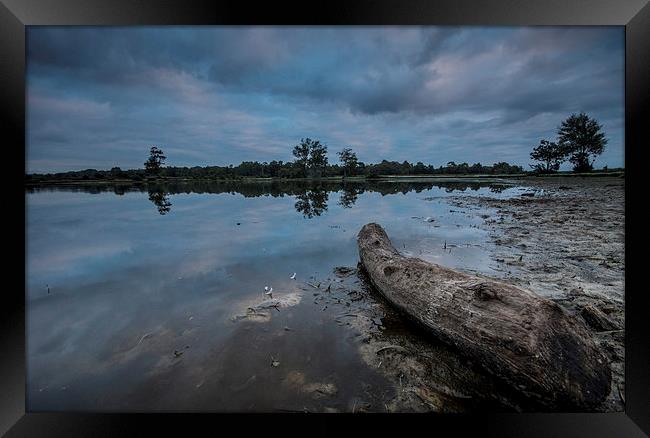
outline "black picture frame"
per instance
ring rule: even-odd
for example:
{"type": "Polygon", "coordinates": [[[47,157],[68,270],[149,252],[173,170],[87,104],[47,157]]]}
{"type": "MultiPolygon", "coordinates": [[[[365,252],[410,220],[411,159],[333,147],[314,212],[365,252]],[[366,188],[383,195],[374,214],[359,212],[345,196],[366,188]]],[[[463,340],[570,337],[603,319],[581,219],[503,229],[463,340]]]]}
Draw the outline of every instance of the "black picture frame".
{"type": "Polygon", "coordinates": [[[4,288],[0,317],[2,346],[0,360],[0,432],[10,436],[58,436],[139,435],[156,431],[187,433],[192,429],[205,426],[210,434],[225,433],[228,426],[236,428],[234,433],[286,434],[295,431],[303,435],[356,432],[367,434],[378,432],[424,433],[507,437],[512,436],[642,437],[650,434],[650,371],[647,308],[647,287],[634,285],[636,279],[642,280],[643,247],[640,238],[643,202],[643,151],[648,114],[650,66],[650,6],[646,0],[548,0],[544,1],[500,0],[479,1],[459,0],[399,2],[388,0],[305,2],[299,5],[227,1],[139,0],[0,0],[0,82],[5,160],[4,172],[11,187],[9,199],[14,209],[4,217],[11,220],[4,230],[13,239],[6,253],[8,260],[6,276],[16,281],[4,288]],[[65,25],[218,24],[333,24],[350,25],[427,24],[452,25],[625,25],[626,40],[625,139],[626,185],[626,295],[625,299],[626,395],[625,413],[599,413],[431,415],[320,415],[284,414],[293,416],[196,414],[183,413],[155,414],[65,414],[25,412],[25,297],[24,281],[25,241],[17,229],[25,226],[24,168],[18,164],[25,156],[25,26],[46,24],[65,25]],[[638,195],[634,194],[635,181],[642,185],[638,195]]]}

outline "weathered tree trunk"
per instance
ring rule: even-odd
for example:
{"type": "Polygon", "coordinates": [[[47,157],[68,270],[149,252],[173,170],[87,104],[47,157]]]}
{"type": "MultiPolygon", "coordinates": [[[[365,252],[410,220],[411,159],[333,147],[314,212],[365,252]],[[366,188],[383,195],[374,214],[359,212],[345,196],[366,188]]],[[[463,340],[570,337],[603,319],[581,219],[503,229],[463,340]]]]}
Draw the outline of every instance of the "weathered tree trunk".
{"type": "Polygon", "coordinates": [[[498,379],[519,391],[529,399],[549,409],[588,409],[603,401],[610,391],[611,373],[606,358],[598,349],[585,325],[568,314],[554,302],[540,297],[529,291],[498,281],[470,275],[414,258],[408,258],[399,254],[380,225],[372,223],[364,226],[357,237],[361,263],[373,285],[389,302],[444,342],[453,346],[498,379]]]}
{"type": "Polygon", "coordinates": [[[592,305],[587,305],[581,309],[581,314],[584,320],[592,327],[597,330],[606,331],[620,329],[614,322],[610,321],[604,313],[596,307],[592,305]]]}

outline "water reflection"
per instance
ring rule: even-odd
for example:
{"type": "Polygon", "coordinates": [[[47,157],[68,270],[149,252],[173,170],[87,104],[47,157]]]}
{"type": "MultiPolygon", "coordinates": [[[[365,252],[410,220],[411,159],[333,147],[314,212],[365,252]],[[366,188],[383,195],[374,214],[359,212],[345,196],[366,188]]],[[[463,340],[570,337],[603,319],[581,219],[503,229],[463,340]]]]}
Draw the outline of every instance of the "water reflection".
{"type": "Polygon", "coordinates": [[[306,218],[321,216],[328,208],[329,192],[340,192],[338,205],[344,208],[352,208],[360,195],[366,192],[379,193],[383,196],[413,192],[418,193],[436,188],[443,189],[446,193],[463,192],[467,190],[477,191],[484,187],[495,193],[500,193],[513,186],[513,182],[493,179],[479,180],[455,180],[451,179],[434,181],[416,178],[400,180],[346,181],[284,181],[279,180],[259,181],[180,181],[148,183],[144,182],[128,184],[83,184],[75,183],[52,186],[26,186],[27,193],[46,191],[82,192],[95,194],[111,192],[121,196],[128,192],[148,192],[149,200],[154,204],[161,215],[165,215],[171,211],[170,195],[195,193],[200,194],[206,193],[215,194],[229,193],[242,195],[247,198],[264,196],[281,197],[288,196],[295,197],[295,210],[306,218]]]}
{"type": "Polygon", "coordinates": [[[187,181],[170,181],[151,183],[144,182],[122,183],[85,183],[62,183],[54,185],[26,185],[26,192],[31,193],[44,191],[82,192],[95,194],[109,192],[121,195],[127,192],[143,192],[151,190],[162,191],[169,194],[192,193],[200,194],[205,193],[218,194],[225,193],[240,194],[246,197],[272,196],[277,197],[298,195],[310,190],[323,190],[329,192],[349,191],[360,194],[366,191],[387,195],[400,193],[405,194],[412,191],[419,192],[430,190],[434,188],[443,189],[449,192],[471,190],[475,191],[481,188],[487,188],[493,191],[500,191],[516,185],[516,181],[496,179],[472,180],[465,181],[457,179],[437,179],[433,182],[429,179],[382,180],[350,181],[343,183],[339,181],[307,181],[273,180],[258,181],[254,180],[230,181],[207,180],[187,181]]]}
{"type": "MultiPolygon", "coordinates": [[[[366,398],[366,384],[372,386],[377,408],[384,409],[381,396],[392,387],[359,357],[359,337],[338,317],[349,310],[321,301],[306,282],[327,282],[336,266],[355,266],[359,257],[354,235],[367,221],[382,223],[403,253],[459,269],[469,269],[492,275],[486,232],[475,225],[484,221],[478,216],[452,212],[444,198],[463,190],[482,188],[470,195],[485,195],[495,187],[510,187],[509,182],[408,180],[359,182],[253,181],[225,182],[208,181],[125,184],[87,184],[27,187],[27,269],[28,403],[32,410],[247,410],[298,409],[322,402],[346,412],[366,398]],[[304,298],[298,306],[275,312],[269,323],[234,324],[231,318],[262,299],[267,284],[280,294],[303,291],[304,298]],[[288,384],[296,381],[304,387],[317,383],[333,383],[339,393],[320,401],[288,384]],[[270,355],[280,360],[278,368],[268,364],[270,355]],[[454,242],[452,253],[442,248],[454,242]],[[421,220],[431,215],[436,222],[421,220]]],[[[332,285],[330,299],[347,297],[349,293],[332,285]]]]}
{"type": "Polygon", "coordinates": [[[320,216],[328,207],[327,203],[329,196],[328,192],[320,187],[316,189],[307,191],[296,196],[297,201],[294,206],[299,213],[302,213],[305,218],[312,218],[316,216],[320,216]]]}
{"type": "Polygon", "coordinates": [[[357,201],[358,195],[363,193],[363,189],[344,186],[338,204],[344,208],[351,208],[355,203],[357,201]]]}
{"type": "Polygon", "coordinates": [[[149,200],[156,205],[158,211],[160,215],[164,215],[170,211],[172,205],[168,198],[168,194],[160,190],[149,190],[149,200]]]}

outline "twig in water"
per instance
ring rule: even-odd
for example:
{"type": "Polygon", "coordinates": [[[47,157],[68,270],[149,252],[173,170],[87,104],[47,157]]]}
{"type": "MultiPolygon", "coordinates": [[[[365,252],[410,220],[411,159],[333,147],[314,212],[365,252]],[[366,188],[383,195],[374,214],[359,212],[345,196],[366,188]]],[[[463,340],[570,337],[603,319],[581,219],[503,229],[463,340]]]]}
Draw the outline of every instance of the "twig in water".
{"type": "Polygon", "coordinates": [[[140,345],[141,342],[146,338],[152,335],[153,333],[154,332],[149,332],[142,336],[136,345],[136,346],[140,345]]]}
{"type": "Polygon", "coordinates": [[[410,391],[415,394],[421,401],[431,409],[435,411],[436,410],[436,406],[432,403],[422,394],[418,391],[414,389],[410,391]]]}
{"type": "Polygon", "coordinates": [[[616,330],[602,331],[596,332],[596,334],[601,335],[615,333],[619,332],[623,332],[625,330],[621,329],[616,330]]]}
{"type": "Polygon", "coordinates": [[[622,402],[625,404],[625,397],[622,392],[621,389],[620,385],[617,385],[619,396],[622,402]]]}
{"type": "Polygon", "coordinates": [[[396,345],[388,345],[377,350],[376,354],[380,354],[379,353],[388,349],[395,349],[402,352],[406,352],[407,350],[403,347],[396,345]]]}

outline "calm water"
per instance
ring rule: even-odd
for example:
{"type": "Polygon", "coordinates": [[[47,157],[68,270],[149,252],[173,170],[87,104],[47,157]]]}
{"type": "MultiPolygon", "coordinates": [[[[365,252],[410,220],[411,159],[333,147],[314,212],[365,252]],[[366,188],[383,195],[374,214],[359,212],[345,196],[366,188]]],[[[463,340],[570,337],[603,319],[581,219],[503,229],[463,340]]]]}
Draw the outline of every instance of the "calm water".
{"type": "Polygon", "coordinates": [[[178,410],[253,411],[298,410],[315,401],[291,386],[291,375],[313,382],[334,382],[339,390],[327,399],[327,406],[346,411],[361,389],[360,382],[368,382],[377,398],[393,390],[387,381],[359,358],[357,338],[347,327],[332,323],[332,315],[307,299],[276,313],[269,322],[233,321],[232,317],[264,298],[264,286],[270,286],[276,294],[299,290],[297,286],[330,276],[336,266],[356,266],[358,259],[355,237],[362,225],[373,221],[382,224],[396,247],[408,254],[463,270],[494,274],[486,247],[487,233],[476,226],[483,220],[449,206],[444,198],[460,195],[514,196],[522,188],[503,184],[407,182],[377,182],[370,184],[208,183],[159,186],[97,186],[29,189],[27,193],[27,293],[28,405],[31,411],[74,410],[178,410]]]}

